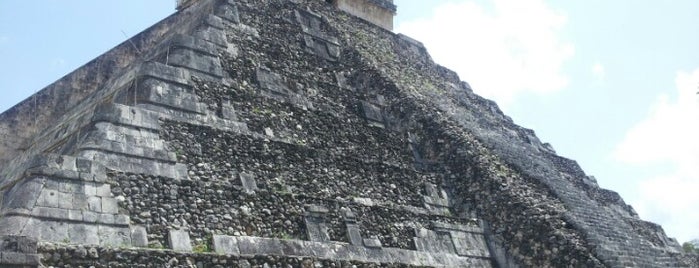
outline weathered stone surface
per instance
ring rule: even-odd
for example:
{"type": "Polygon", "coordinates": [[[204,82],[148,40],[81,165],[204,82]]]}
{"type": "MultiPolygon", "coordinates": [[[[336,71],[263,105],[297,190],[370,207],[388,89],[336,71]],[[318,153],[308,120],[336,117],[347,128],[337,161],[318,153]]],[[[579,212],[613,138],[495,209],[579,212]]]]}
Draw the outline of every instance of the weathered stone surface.
{"type": "Polygon", "coordinates": [[[240,180],[244,190],[247,193],[253,193],[258,190],[257,184],[255,178],[253,174],[244,173],[240,173],[240,180]]]}
{"type": "MultiPolygon", "coordinates": [[[[343,267],[362,266],[411,267],[558,267],[691,266],[682,260],[675,241],[666,237],[659,226],[643,221],[616,193],[599,188],[573,161],[558,156],[530,130],[516,126],[494,103],[478,96],[454,72],[433,63],[423,44],[406,36],[394,34],[338,12],[335,6],[352,13],[363,5],[394,12],[388,0],[336,1],[300,1],[201,0],[189,2],[187,8],[32,97],[43,102],[40,109],[25,103],[0,116],[0,134],[9,134],[0,144],[0,234],[23,234],[42,241],[41,255],[23,255],[26,264],[43,255],[45,264],[60,267],[86,265],[124,267],[131,265],[223,267],[239,265],[254,267],[343,267]],[[19,124],[33,113],[39,115],[29,124],[19,124]],[[166,250],[147,250],[165,246],[166,250]]],[[[1,251],[0,260],[16,260],[22,256],[1,251]]]]}
{"type": "Polygon", "coordinates": [[[133,226],[131,229],[131,235],[132,245],[135,247],[148,247],[148,241],[146,228],[142,226],[133,226]]]}
{"type": "Polygon", "coordinates": [[[100,245],[99,227],[95,225],[85,224],[76,224],[70,226],[68,231],[70,235],[70,242],[73,243],[87,245],[100,245]]]}
{"type": "Polygon", "coordinates": [[[216,253],[225,254],[236,254],[236,255],[240,254],[240,250],[238,245],[238,241],[235,237],[219,235],[213,235],[213,249],[216,253]]]}
{"type": "Polygon", "coordinates": [[[188,232],[183,230],[170,230],[168,233],[168,243],[170,248],[176,251],[181,251],[188,252],[192,251],[192,247],[190,237],[188,232]]]}
{"type": "Polygon", "coordinates": [[[349,13],[375,24],[388,30],[393,30],[393,17],[395,14],[397,9],[392,0],[337,0],[333,1],[338,8],[349,13]]]}

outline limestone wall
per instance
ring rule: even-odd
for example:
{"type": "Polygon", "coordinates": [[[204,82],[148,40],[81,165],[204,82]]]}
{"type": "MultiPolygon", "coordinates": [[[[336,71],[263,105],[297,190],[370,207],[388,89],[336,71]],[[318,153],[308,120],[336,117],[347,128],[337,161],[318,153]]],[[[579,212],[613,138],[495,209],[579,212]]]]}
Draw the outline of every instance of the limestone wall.
{"type": "MultiPolygon", "coordinates": [[[[151,60],[154,55],[160,53],[159,49],[154,49],[173,36],[191,31],[195,27],[191,24],[202,20],[198,17],[208,15],[198,10],[190,10],[186,12],[180,12],[165,19],[82,66],[26,99],[0,114],[0,134],[3,138],[0,142],[0,169],[4,170],[10,160],[43,140],[41,136],[46,130],[46,126],[52,126],[56,122],[65,122],[70,119],[65,118],[67,113],[75,112],[75,107],[79,106],[92,105],[107,97],[120,87],[117,81],[144,62],[151,60]]],[[[211,2],[200,5],[198,9],[212,10],[211,2]]]]}
{"type": "Polygon", "coordinates": [[[335,4],[339,9],[368,21],[388,30],[393,30],[393,18],[396,12],[396,7],[393,3],[393,1],[383,0],[334,0],[335,4]]]}
{"type": "Polygon", "coordinates": [[[147,31],[158,36],[139,48],[148,60],[125,65],[96,91],[52,120],[58,122],[38,132],[30,146],[5,167],[0,185],[0,235],[32,237],[40,241],[37,253],[13,251],[54,266],[124,267],[137,265],[267,267],[274,265],[388,267],[606,267],[662,265],[684,267],[672,244],[659,227],[642,221],[612,192],[600,189],[572,161],[559,157],[532,132],[516,125],[498,110],[495,104],[476,95],[454,72],[433,63],[420,42],[374,27],[324,1],[201,0],[147,31]]]}

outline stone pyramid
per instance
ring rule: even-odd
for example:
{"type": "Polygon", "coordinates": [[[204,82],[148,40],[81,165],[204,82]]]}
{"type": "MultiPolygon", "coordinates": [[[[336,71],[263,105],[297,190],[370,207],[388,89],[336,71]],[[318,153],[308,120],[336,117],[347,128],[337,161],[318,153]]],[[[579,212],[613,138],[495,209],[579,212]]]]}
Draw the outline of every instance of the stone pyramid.
{"type": "Polygon", "coordinates": [[[74,71],[0,115],[0,267],[569,267],[690,267],[677,242],[667,237],[659,225],[642,220],[615,192],[602,189],[573,161],[557,155],[550,145],[539,142],[533,131],[518,126],[491,101],[478,96],[454,72],[433,62],[420,42],[390,31],[396,7],[388,0],[181,0],[178,12],[74,71]]]}

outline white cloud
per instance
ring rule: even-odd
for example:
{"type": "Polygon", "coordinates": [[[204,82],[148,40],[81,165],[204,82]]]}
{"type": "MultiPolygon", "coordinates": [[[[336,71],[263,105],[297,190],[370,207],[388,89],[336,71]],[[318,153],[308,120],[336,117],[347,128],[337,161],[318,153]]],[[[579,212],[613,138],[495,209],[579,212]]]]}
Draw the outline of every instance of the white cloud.
{"type": "Polygon", "coordinates": [[[601,63],[597,62],[592,66],[592,72],[593,76],[599,80],[604,80],[606,74],[605,72],[605,68],[601,63]]]}
{"type": "Polygon", "coordinates": [[[547,6],[543,0],[493,0],[492,5],[486,6],[469,1],[446,3],[436,8],[430,18],[411,21],[397,25],[396,30],[423,42],[436,62],[457,71],[463,79],[469,82],[476,92],[486,97],[495,99],[501,106],[507,106],[517,94],[528,92],[543,94],[557,91],[567,86],[568,78],[561,71],[562,64],[573,55],[574,49],[572,45],[561,40],[558,33],[566,23],[567,17],[547,6]]]}
{"type": "Polygon", "coordinates": [[[690,73],[678,72],[676,79],[676,100],[667,94],[660,95],[651,110],[649,116],[628,131],[623,141],[618,145],[613,154],[614,158],[625,163],[634,164],[641,168],[649,168],[660,167],[668,172],[661,175],[644,178],[638,187],[639,199],[632,202],[642,217],[661,223],[671,235],[676,235],[682,242],[699,236],[699,212],[699,153],[699,98],[696,93],[699,82],[699,68],[690,73]]]}

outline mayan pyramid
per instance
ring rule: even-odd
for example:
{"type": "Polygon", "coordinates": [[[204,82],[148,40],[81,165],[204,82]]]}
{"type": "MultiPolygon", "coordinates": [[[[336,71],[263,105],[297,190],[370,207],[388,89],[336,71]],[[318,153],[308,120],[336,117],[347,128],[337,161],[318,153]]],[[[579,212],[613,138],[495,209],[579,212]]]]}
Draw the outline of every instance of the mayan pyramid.
{"type": "Polygon", "coordinates": [[[550,145],[540,142],[532,130],[517,126],[495,103],[479,96],[452,71],[433,62],[421,42],[391,31],[396,6],[389,0],[192,0],[179,2],[179,11],[69,74],[0,115],[0,267],[532,267],[691,267],[675,240],[667,237],[659,225],[642,220],[614,191],[602,189],[574,161],[558,156],[550,145]]]}

